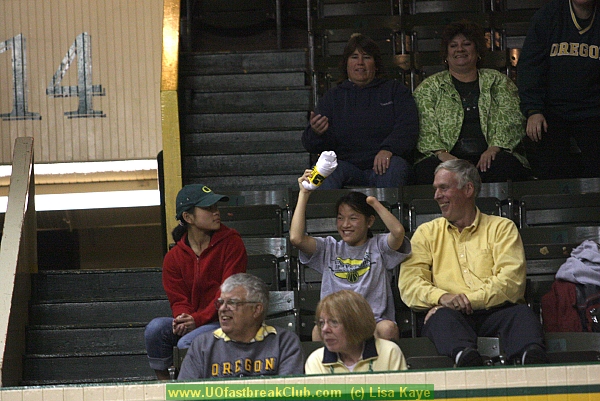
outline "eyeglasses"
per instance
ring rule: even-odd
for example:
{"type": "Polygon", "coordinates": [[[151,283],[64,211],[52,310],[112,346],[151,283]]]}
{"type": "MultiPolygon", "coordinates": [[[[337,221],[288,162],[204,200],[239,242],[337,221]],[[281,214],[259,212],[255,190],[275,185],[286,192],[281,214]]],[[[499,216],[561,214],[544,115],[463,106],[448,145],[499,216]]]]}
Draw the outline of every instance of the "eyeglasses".
{"type": "Polygon", "coordinates": [[[326,323],[327,325],[328,323],[329,327],[334,328],[334,329],[339,327],[341,323],[337,320],[334,319],[330,320],[325,320],[321,319],[316,322],[316,325],[322,330],[326,323]]]}
{"type": "Polygon", "coordinates": [[[238,305],[241,305],[251,303],[261,303],[258,301],[244,301],[232,299],[226,300],[220,298],[216,300],[215,299],[214,304],[215,307],[218,311],[221,307],[221,306],[225,305],[225,308],[229,307],[230,309],[234,311],[237,309],[238,305]]]}

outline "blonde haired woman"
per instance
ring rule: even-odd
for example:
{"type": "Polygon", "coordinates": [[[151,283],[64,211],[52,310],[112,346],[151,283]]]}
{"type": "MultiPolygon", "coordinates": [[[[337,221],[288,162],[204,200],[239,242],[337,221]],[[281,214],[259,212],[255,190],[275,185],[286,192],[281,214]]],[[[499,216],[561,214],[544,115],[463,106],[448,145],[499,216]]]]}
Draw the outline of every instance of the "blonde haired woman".
{"type": "Polygon", "coordinates": [[[349,290],[343,290],[331,294],[323,298],[317,306],[317,325],[321,331],[321,335],[325,346],[316,350],[309,356],[305,365],[305,374],[327,374],[356,372],[394,371],[407,369],[406,361],[399,347],[394,342],[374,337],[375,321],[371,307],[362,295],[349,290]]]}

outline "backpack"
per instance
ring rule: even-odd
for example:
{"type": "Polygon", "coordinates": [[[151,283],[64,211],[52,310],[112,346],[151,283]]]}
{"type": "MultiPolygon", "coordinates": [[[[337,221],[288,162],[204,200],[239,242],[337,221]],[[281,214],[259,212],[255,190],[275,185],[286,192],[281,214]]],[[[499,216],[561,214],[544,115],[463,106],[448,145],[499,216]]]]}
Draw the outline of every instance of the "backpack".
{"type": "Polygon", "coordinates": [[[582,328],[582,331],[595,332],[600,332],[600,286],[591,284],[576,284],[576,291],[577,307],[582,328]]]}

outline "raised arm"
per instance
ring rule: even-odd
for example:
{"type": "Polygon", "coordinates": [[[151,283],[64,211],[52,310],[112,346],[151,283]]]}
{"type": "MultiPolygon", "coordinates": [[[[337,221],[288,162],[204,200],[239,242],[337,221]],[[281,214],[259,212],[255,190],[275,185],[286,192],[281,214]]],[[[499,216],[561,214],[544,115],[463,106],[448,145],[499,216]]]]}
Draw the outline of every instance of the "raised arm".
{"type": "Polygon", "coordinates": [[[405,233],[404,227],[394,215],[373,196],[369,196],[366,200],[369,205],[373,207],[391,234],[388,237],[388,244],[392,250],[399,250],[404,241],[405,233]]]}
{"type": "Polygon", "coordinates": [[[305,234],[306,228],[306,208],[311,191],[304,188],[302,184],[303,181],[309,181],[308,178],[313,170],[307,169],[302,176],[298,178],[299,192],[297,204],[293,214],[289,232],[291,244],[307,255],[312,255],[316,249],[316,242],[314,238],[305,234]]]}

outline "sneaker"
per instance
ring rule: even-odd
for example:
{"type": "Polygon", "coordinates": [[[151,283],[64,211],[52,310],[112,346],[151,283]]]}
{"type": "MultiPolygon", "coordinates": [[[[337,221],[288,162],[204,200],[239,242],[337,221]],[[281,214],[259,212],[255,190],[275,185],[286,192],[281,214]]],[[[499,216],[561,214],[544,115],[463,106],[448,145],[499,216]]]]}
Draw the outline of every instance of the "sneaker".
{"type": "Polygon", "coordinates": [[[522,365],[544,364],[548,363],[548,358],[546,353],[540,345],[536,344],[530,344],[523,353],[521,360],[522,365]]]}
{"type": "Polygon", "coordinates": [[[456,367],[464,367],[483,366],[484,362],[482,357],[477,350],[469,347],[468,347],[458,353],[456,360],[456,367]]]}

